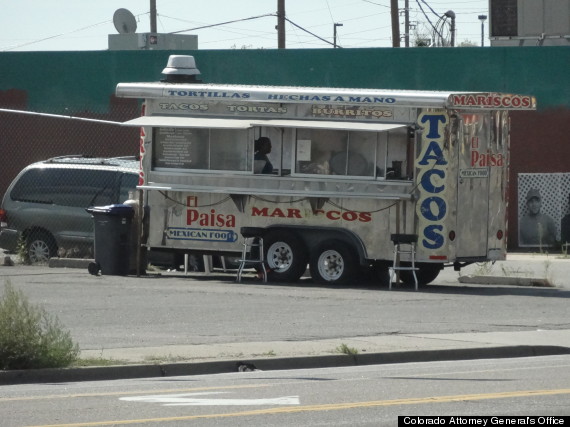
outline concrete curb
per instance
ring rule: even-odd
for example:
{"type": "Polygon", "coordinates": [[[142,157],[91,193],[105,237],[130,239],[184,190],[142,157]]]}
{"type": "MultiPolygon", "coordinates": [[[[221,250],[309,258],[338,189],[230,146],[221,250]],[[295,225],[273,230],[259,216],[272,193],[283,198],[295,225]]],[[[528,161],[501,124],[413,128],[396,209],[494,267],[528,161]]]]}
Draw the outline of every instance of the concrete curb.
{"type": "Polygon", "coordinates": [[[461,283],[481,284],[490,285],[505,285],[516,286],[539,287],[556,287],[547,279],[540,278],[520,277],[492,276],[462,276],[457,280],[461,283]]]}
{"type": "Polygon", "coordinates": [[[332,355],[309,357],[296,357],[247,360],[247,362],[239,361],[223,361],[150,365],[129,365],[102,367],[0,371],[0,385],[8,385],[51,382],[55,383],[161,377],[186,376],[238,372],[238,364],[243,363],[253,364],[255,368],[264,371],[357,366],[384,364],[458,360],[544,356],[570,354],[570,348],[559,346],[520,346],[513,346],[417,351],[344,355],[332,355]]]}
{"type": "Polygon", "coordinates": [[[50,258],[48,264],[49,268],[72,268],[83,269],[87,270],[89,263],[95,261],[92,259],[68,258],[50,258]]]}

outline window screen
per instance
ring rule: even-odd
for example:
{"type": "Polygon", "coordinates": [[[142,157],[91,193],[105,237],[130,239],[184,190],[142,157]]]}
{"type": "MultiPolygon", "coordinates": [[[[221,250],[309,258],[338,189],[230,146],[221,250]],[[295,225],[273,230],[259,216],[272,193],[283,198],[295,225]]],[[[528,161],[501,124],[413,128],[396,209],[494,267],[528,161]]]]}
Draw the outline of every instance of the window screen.
{"type": "Polygon", "coordinates": [[[129,199],[129,193],[135,190],[138,183],[139,178],[137,174],[122,173],[121,176],[121,181],[119,189],[119,198],[118,202],[121,203],[129,199]]]}

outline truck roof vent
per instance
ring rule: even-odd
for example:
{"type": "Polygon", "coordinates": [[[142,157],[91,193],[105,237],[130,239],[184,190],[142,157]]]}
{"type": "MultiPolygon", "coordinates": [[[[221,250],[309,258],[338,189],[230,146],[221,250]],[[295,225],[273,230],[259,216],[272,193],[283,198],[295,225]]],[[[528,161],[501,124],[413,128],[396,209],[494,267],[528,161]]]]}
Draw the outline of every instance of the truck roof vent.
{"type": "Polygon", "coordinates": [[[196,67],[194,56],[184,55],[170,55],[168,61],[166,68],[163,69],[162,74],[166,76],[163,81],[173,83],[197,83],[202,81],[199,80],[200,72],[196,67]]]}

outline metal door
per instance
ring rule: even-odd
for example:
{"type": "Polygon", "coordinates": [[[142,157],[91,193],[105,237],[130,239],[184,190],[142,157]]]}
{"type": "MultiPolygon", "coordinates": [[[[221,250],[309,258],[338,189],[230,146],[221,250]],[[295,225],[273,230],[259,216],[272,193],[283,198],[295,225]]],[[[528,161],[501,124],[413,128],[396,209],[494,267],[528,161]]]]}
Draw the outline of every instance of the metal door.
{"type": "Polygon", "coordinates": [[[486,113],[460,114],[459,119],[459,124],[457,128],[458,154],[457,218],[456,231],[456,258],[486,257],[488,244],[489,202],[489,193],[490,169],[498,160],[491,150],[490,137],[490,115],[486,113]]]}

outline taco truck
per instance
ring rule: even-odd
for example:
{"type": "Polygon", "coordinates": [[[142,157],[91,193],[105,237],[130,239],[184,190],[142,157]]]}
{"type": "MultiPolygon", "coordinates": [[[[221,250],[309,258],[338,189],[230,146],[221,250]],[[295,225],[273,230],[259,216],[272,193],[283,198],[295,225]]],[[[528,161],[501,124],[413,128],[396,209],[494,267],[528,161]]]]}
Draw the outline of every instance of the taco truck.
{"type": "MultiPolygon", "coordinates": [[[[147,229],[144,245],[153,249],[196,254],[240,255],[242,248],[241,227],[263,228],[264,251],[270,280],[297,281],[309,267],[312,278],[319,283],[340,284],[355,277],[362,268],[374,267],[382,277],[392,265],[394,246],[391,235],[404,234],[418,237],[414,255],[417,280],[424,285],[434,280],[444,266],[459,269],[471,263],[506,259],[508,173],[509,155],[509,111],[536,109],[536,100],[532,96],[485,92],[440,92],[367,89],[206,84],[199,81],[193,57],[172,55],[163,73],[167,79],[149,83],[119,83],[116,89],[117,96],[144,99],[142,116],[123,124],[140,127],[141,167],[139,185],[147,229]],[[255,141],[270,140],[270,152],[257,153],[255,141]],[[269,174],[260,164],[270,162],[269,174]]],[[[401,271],[401,281],[415,283],[409,271],[401,271]]],[[[411,255],[402,255],[401,263],[410,262],[411,255]]]]}

